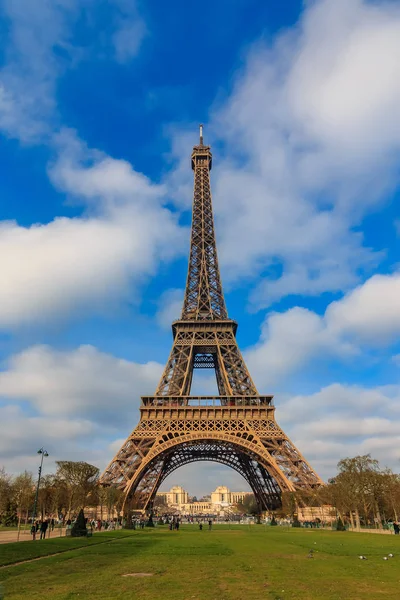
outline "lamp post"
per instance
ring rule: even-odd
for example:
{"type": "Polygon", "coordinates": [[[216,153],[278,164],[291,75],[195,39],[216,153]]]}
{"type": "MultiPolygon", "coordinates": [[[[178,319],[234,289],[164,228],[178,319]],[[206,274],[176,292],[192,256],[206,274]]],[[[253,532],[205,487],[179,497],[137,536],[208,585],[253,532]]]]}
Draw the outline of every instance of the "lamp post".
{"type": "MultiPolygon", "coordinates": [[[[338,518],[338,512],[336,504],[337,504],[336,500],[336,496],[337,495],[333,494],[333,499],[335,503],[335,510],[336,526],[337,528],[338,518]]],[[[335,485],[336,483],[336,479],[334,478],[331,478],[327,480],[330,485],[335,485]]]]}
{"type": "Polygon", "coordinates": [[[41,455],[41,460],[40,465],[38,471],[38,478],[35,497],[33,513],[32,522],[33,526],[35,522],[37,506],[39,489],[40,484],[43,461],[44,457],[48,457],[49,455],[47,451],[42,447],[42,448],[37,451],[37,453],[41,455]]]}

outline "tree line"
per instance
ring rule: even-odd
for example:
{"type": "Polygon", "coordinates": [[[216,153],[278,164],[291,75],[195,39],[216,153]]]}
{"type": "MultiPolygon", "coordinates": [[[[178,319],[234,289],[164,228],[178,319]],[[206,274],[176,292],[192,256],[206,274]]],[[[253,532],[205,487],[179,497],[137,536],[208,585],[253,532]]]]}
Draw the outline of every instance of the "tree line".
{"type": "Polygon", "coordinates": [[[336,476],[330,479],[327,485],[310,491],[299,491],[294,494],[283,494],[283,500],[282,513],[293,517],[298,507],[312,507],[330,505],[335,509],[336,517],[353,528],[359,528],[363,526],[373,526],[382,527],[386,522],[397,521],[400,516],[400,476],[389,469],[381,467],[378,460],[371,458],[370,454],[340,460],[337,466],[338,471],[336,476]]]}
{"type": "MultiPolygon", "coordinates": [[[[398,521],[400,514],[400,476],[389,469],[381,467],[378,460],[372,458],[369,454],[365,455],[342,459],[337,466],[338,471],[336,476],[330,479],[327,485],[310,490],[303,490],[292,493],[283,493],[282,498],[282,507],[274,512],[275,517],[296,519],[299,508],[309,507],[332,506],[337,518],[355,528],[363,526],[374,526],[381,527],[388,521],[398,521]]],[[[254,495],[249,495],[236,507],[241,511],[255,516],[259,511],[254,495]]]]}
{"type": "MultiPolygon", "coordinates": [[[[368,454],[339,460],[337,476],[329,480],[327,485],[311,490],[283,494],[282,508],[275,512],[275,516],[295,518],[299,507],[314,507],[329,505],[335,508],[338,517],[353,527],[375,525],[379,527],[388,521],[398,521],[400,514],[400,476],[389,469],[381,467],[379,463],[368,454]]],[[[99,507],[102,518],[110,519],[115,511],[119,514],[123,501],[122,491],[112,487],[104,488],[98,485],[99,468],[84,462],[58,461],[55,474],[46,475],[41,478],[36,514],[39,519],[47,516],[73,518],[81,508],[99,507]]],[[[36,482],[32,474],[27,472],[14,476],[7,474],[4,469],[0,469],[0,523],[4,525],[15,525],[19,520],[26,521],[32,516],[36,486],[36,482]]],[[[254,496],[248,495],[239,508],[248,514],[255,514],[259,512],[254,496]]]]}
{"type": "MultiPolygon", "coordinates": [[[[99,507],[103,517],[108,519],[113,515],[114,509],[119,510],[122,504],[122,495],[120,491],[114,488],[104,488],[98,485],[99,468],[85,462],[58,461],[55,473],[42,476],[40,482],[36,512],[36,518],[53,517],[67,519],[72,518],[78,514],[81,508],[99,507]]],[[[32,474],[27,471],[15,476],[7,474],[3,467],[0,471],[0,524],[8,526],[15,525],[19,521],[26,522],[32,517],[36,491],[37,482],[32,474]]]]}

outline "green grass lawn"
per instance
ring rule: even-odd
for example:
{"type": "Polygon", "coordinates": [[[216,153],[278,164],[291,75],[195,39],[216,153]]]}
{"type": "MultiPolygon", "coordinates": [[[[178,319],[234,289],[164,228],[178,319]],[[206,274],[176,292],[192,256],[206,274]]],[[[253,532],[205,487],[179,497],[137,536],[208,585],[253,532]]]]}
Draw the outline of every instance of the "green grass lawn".
{"type": "Polygon", "coordinates": [[[29,599],[52,600],[88,599],[119,600],[259,600],[398,600],[400,596],[400,537],[395,536],[329,531],[270,528],[255,526],[221,526],[199,532],[196,526],[183,526],[178,533],[164,528],[99,533],[89,540],[61,539],[0,545],[0,565],[43,556],[34,562],[0,568],[0,580],[4,586],[5,600],[29,599]],[[124,574],[153,573],[151,577],[123,577],[124,574]],[[382,557],[392,552],[395,557],[385,562],[382,557]],[[306,558],[310,549],[314,549],[314,559],[306,558]],[[362,554],[368,557],[364,562],[357,557],[362,554]],[[56,555],[44,558],[43,553],[56,555]]]}

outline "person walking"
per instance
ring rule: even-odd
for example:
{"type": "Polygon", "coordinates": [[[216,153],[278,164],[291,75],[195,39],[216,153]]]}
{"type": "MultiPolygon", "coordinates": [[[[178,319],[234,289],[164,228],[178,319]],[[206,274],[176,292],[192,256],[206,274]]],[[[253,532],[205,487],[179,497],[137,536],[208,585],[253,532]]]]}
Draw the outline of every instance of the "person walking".
{"type": "Polygon", "coordinates": [[[32,523],[31,530],[32,538],[34,542],[36,539],[36,531],[37,533],[36,523],[32,523]]]}
{"type": "Polygon", "coordinates": [[[400,531],[400,527],[398,522],[397,524],[396,520],[395,522],[393,522],[394,533],[395,535],[399,535],[400,531]]]}
{"type": "Polygon", "coordinates": [[[53,517],[51,520],[51,531],[54,531],[55,523],[55,521],[53,517]]]}
{"type": "Polygon", "coordinates": [[[212,527],[212,521],[211,518],[208,522],[209,527],[209,531],[211,531],[212,527]]]}
{"type": "Polygon", "coordinates": [[[40,540],[43,539],[45,539],[48,526],[48,522],[47,520],[43,520],[40,527],[40,540]]]}

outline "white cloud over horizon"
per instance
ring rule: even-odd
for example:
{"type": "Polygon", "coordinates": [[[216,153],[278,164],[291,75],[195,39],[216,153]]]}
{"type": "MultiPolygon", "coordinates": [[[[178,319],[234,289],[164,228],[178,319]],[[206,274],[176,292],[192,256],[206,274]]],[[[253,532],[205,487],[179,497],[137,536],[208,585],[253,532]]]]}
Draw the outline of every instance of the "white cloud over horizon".
{"type": "MultiPolygon", "coordinates": [[[[34,455],[36,447],[45,446],[51,454],[53,462],[68,457],[72,460],[88,460],[103,469],[138,422],[139,396],[155,388],[163,366],[155,363],[137,364],[102,353],[92,347],[81,347],[72,351],[56,351],[49,347],[33,347],[11,358],[6,369],[0,373],[0,464],[15,472],[35,464],[34,455]],[[23,409],[24,403],[30,406],[28,413],[23,409]]],[[[342,457],[370,453],[385,466],[398,470],[400,458],[400,387],[396,385],[372,387],[334,383],[308,395],[288,395],[277,399],[276,419],[285,432],[324,479],[335,474],[335,466],[342,457]]],[[[206,478],[200,484],[205,491],[216,484],[219,476],[239,488],[241,479],[217,466],[204,465],[192,470],[183,470],[181,481],[199,493],[200,485],[197,479],[199,472],[206,478]]],[[[176,473],[169,482],[177,479],[176,473]]]]}
{"type": "Polygon", "coordinates": [[[48,469],[55,469],[54,461],[66,459],[91,461],[102,470],[111,459],[124,434],[126,438],[137,423],[139,415],[140,396],[153,393],[162,371],[163,366],[155,362],[141,364],[117,358],[88,345],[72,350],[56,350],[48,346],[41,345],[31,347],[11,357],[0,372],[0,464],[10,471],[16,472],[29,468],[36,469],[35,451],[43,445],[49,452],[48,469]]]}
{"type": "Polygon", "coordinates": [[[313,466],[325,479],[335,473],[333,468],[341,458],[369,453],[380,461],[382,466],[391,468],[396,472],[400,472],[400,386],[396,385],[367,388],[359,385],[344,385],[336,383],[323,388],[314,394],[294,396],[280,403],[277,408],[277,420],[284,430],[290,433],[292,440],[313,466]]]}
{"type": "Polygon", "coordinates": [[[98,351],[95,347],[87,345],[68,351],[59,351],[47,346],[32,346],[10,358],[4,371],[0,371],[0,396],[7,400],[24,401],[29,403],[39,414],[53,417],[90,419],[95,423],[115,427],[125,424],[127,414],[134,410],[136,417],[141,395],[153,393],[162,371],[162,365],[155,362],[139,364],[98,351]]]}

